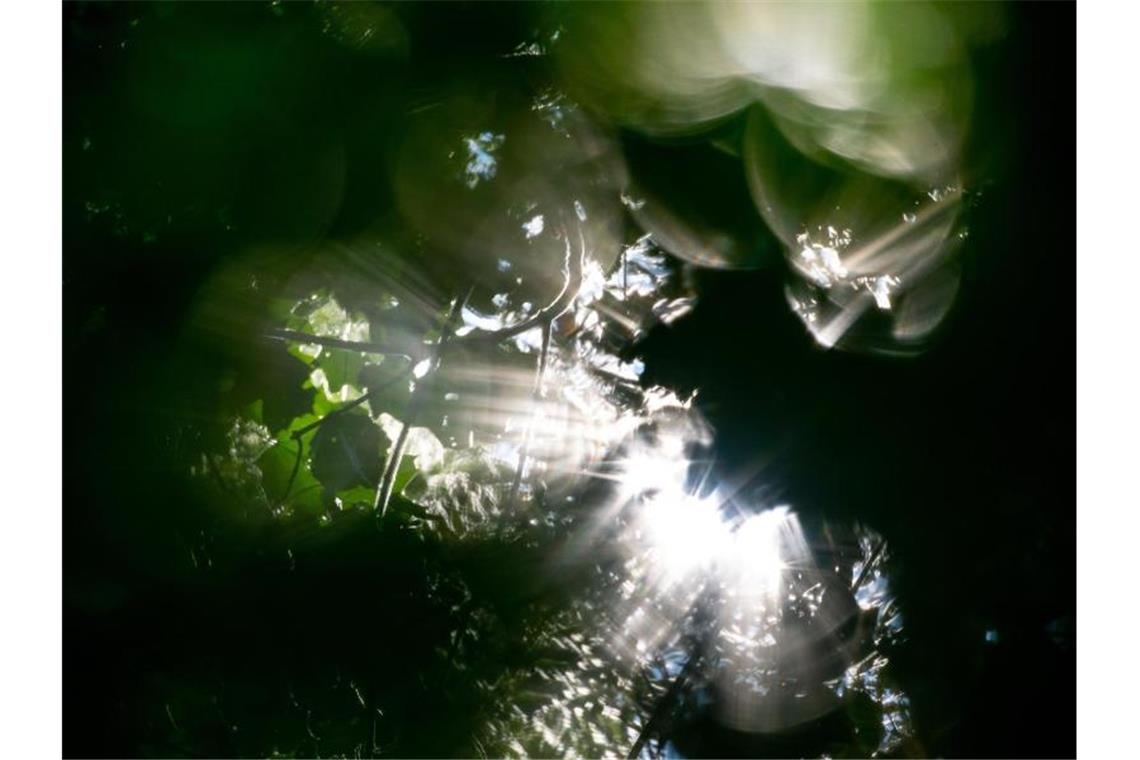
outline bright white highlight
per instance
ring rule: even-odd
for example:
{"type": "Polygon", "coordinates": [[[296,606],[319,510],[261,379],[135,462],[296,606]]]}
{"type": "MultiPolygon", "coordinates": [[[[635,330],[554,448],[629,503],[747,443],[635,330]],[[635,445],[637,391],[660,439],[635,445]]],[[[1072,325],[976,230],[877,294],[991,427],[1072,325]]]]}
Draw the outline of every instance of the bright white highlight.
{"type": "Polygon", "coordinates": [[[744,590],[759,591],[773,595],[778,593],[782,575],[787,566],[784,556],[784,532],[793,528],[788,507],[781,506],[748,517],[733,535],[731,562],[739,586],[744,590]]]}
{"type": "Polygon", "coordinates": [[[666,581],[678,580],[695,571],[707,568],[724,554],[730,543],[730,536],[715,504],[709,501],[689,497],[676,500],[671,498],[655,499],[646,504],[642,516],[645,526],[643,534],[648,541],[655,563],[666,581]]]}

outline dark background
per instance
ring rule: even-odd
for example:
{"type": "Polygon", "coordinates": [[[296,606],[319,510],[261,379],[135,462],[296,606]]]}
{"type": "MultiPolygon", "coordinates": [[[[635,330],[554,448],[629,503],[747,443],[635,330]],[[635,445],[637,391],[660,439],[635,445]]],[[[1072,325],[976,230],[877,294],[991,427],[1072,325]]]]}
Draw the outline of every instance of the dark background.
{"type": "MultiPolygon", "coordinates": [[[[415,544],[346,528],[335,536],[296,544],[299,573],[288,574],[275,548],[289,537],[222,526],[185,473],[199,452],[216,442],[217,387],[232,368],[279,382],[287,365],[236,329],[230,344],[190,322],[197,295],[237,252],[267,241],[305,262],[315,240],[352,234],[387,204],[383,135],[401,99],[454,70],[512,48],[532,30],[528,8],[512,6],[401,6],[410,38],[427,41],[404,64],[352,54],[315,32],[304,8],[285,6],[291,22],[266,32],[266,5],[238,4],[205,7],[67,3],[64,9],[64,743],[66,755],[257,755],[293,751],[306,726],[288,694],[316,671],[372,669],[384,684],[421,684],[393,709],[400,734],[385,738],[399,755],[472,754],[466,738],[480,715],[477,697],[418,664],[448,625],[420,600],[431,592],[415,544]],[[344,137],[349,173],[338,205],[322,200],[323,135],[344,137]],[[169,718],[155,694],[172,693],[198,717],[169,718]],[[219,568],[205,579],[185,565],[190,548],[219,568]]],[[[875,359],[816,349],[784,303],[781,271],[698,273],[700,304],[692,315],[638,345],[649,382],[701,390],[700,405],[717,431],[718,455],[726,472],[768,456],[776,493],[813,518],[868,523],[888,537],[909,638],[892,659],[911,701],[923,753],[954,756],[1071,756],[1075,754],[1075,9],[1070,3],[1020,3],[1009,7],[1007,35],[975,60],[976,108],[967,155],[978,198],[971,208],[959,304],[935,348],[916,360],[875,359]]],[[[761,754],[765,749],[711,733],[677,739],[695,754],[761,754]]],[[[499,572],[477,553],[448,560],[476,575],[499,572]]],[[[496,555],[506,568],[537,559],[496,555]]],[[[654,146],[666,160],[673,146],[654,146]]]]}

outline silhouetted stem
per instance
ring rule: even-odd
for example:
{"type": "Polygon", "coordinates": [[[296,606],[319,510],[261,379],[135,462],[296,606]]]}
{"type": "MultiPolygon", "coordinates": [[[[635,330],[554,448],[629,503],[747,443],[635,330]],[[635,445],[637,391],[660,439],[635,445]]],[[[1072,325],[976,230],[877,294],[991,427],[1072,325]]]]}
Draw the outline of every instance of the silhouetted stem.
{"type": "Polygon", "coordinates": [[[280,500],[282,505],[284,505],[290,494],[299,470],[303,455],[303,442],[296,432],[292,437],[296,444],[297,448],[295,459],[285,490],[280,500]]]}
{"type": "Polygon", "coordinates": [[[542,325],[543,333],[542,345],[537,368],[535,384],[532,394],[532,401],[536,406],[531,423],[525,428],[515,475],[512,484],[509,501],[512,506],[516,503],[529,453],[529,446],[534,417],[538,413],[537,405],[540,401],[544,374],[546,369],[553,324],[553,318],[542,325]]]}
{"type": "Polygon", "coordinates": [[[715,586],[706,583],[698,597],[694,612],[693,625],[698,634],[697,640],[693,642],[689,658],[666,692],[657,703],[627,755],[630,759],[638,756],[650,738],[661,733],[662,726],[693,673],[703,657],[702,652],[707,651],[708,636],[716,634],[707,626],[716,619],[714,611],[717,607],[715,586]]]}
{"type": "Polygon", "coordinates": [[[327,336],[322,336],[281,328],[272,328],[265,331],[263,335],[268,338],[305,344],[313,344],[325,347],[343,349],[383,355],[402,356],[412,359],[417,358],[404,350],[399,350],[387,345],[372,342],[343,340],[327,336]]]}
{"type": "MultiPolygon", "coordinates": [[[[575,257],[568,236],[564,233],[566,241],[565,278],[563,289],[554,301],[531,318],[519,325],[483,334],[479,338],[492,338],[497,340],[540,326],[544,329],[533,395],[533,400],[536,406],[541,397],[541,389],[547,363],[553,323],[572,306],[581,289],[585,251],[585,241],[579,228],[579,251],[575,257]]],[[[508,502],[514,506],[520,489],[529,453],[532,422],[524,431],[518,462],[508,502]]]]}
{"type": "Polygon", "coordinates": [[[406,447],[411,425],[414,421],[416,406],[412,404],[409,408],[408,418],[402,425],[387,462],[378,487],[374,503],[374,509],[378,510],[379,516],[383,517],[387,509],[398,472],[406,447]]]}
{"type": "Polygon", "coordinates": [[[852,590],[858,589],[869,573],[882,552],[886,545],[886,539],[881,539],[863,566],[859,575],[851,585],[852,590]]]}
{"type": "Polygon", "coordinates": [[[632,759],[638,757],[648,740],[655,734],[666,715],[673,705],[699,660],[699,655],[695,654],[690,656],[682,670],[656,705],[652,714],[642,729],[627,756],[632,759]]]}
{"type": "MultiPolygon", "coordinates": [[[[376,492],[374,507],[378,514],[378,518],[382,518],[386,512],[406,447],[410,430],[417,420],[424,396],[425,381],[417,384],[400,430],[394,443],[376,492]]],[[[443,351],[452,336],[462,309],[470,295],[471,290],[463,299],[455,299],[442,329],[439,341],[436,343],[429,368],[423,379],[428,382],[440,365],[443,351]]]]}
{"type": "Polygon", "coordinates": [[[360,405],[369,399],[372,391],[367,391],[359,397],[332,411],[315,421],[295,431],[291,434],[291,438],[296,439],[314,429],[333,417],[346,412],[360,405]]]}

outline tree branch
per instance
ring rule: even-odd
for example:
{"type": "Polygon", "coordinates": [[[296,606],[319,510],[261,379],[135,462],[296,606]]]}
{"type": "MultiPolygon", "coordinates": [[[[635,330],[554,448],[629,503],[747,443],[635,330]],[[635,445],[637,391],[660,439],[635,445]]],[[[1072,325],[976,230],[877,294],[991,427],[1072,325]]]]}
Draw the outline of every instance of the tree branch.
{"type": "Polygon", "coordinates": [[[564,278],[563,286],[557,297],[549,304],[531,316],[514,325],[507,326],[496,330],[472,332],[458,338],[463,344],[482,342],[495,343],[541,326],[558,318],[570,307],[580,291],[582,285],[585,250],[584,238],[579,228],[579,254],[574,255],[568,234],[564,228],[563,233],[565,239],[564,278]]]}
{"type": "Polygon", "coordinates": [[[407,351],[394,348],[385,344],[361,341],[349,341],[326,336],[322,336],[281,328],[270,328],[262,333],[263,337],[284,341],[292,341],[304,344],[313,344],[331,348],[335,348],[391,356],[402,356],[413,360],[418,358],[407,351]]]}

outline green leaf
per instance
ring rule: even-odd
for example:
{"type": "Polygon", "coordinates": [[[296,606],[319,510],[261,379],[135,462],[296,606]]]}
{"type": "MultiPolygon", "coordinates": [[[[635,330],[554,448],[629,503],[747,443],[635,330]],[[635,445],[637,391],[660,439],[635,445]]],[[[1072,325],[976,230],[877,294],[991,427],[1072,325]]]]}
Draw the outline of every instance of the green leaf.
{"type": "MultiPolygon", "coordinates": [[[[314,387],[321,389],[330,400],[343,401],[352,400],[360,395],[358,376],[369,355],[363,352],[302,343],[288,342],[288,352],[311,367],[310,380],[314,387]]],[[[322,290],[295,304],[286,323],[288,328],[300,332],[343,340],[365,342],[369,340],[370,327],[367,318],[357,313],[351,313],[341,306],[333,296],[322,290]]]]}
{"type": "Polygon", "coordinates": [[[357,351],[324,348],[319,356],[313,363],[314,369],[310,376],[315,386],[322,389],[328,398],[340,401],[350,401],[361,395],[359,375],[366,362],[366,355],[357,351]]]}
{"type": "Polygon", "coordinates": [[[381,430],[364,414],[349,413],[327,418],[314,435],[311,444],[311,467],[313,475],[332,493],[358,486],[374,486],[380,479],[383,463],[381,430]]]}
{"type": "Polygon", "coordinates": [[[415,458],[405,454],[396,475],[393,487],[393,492],[411,498],[423,493],[423,478],[419,477],[422,473],[417,467],[415,458]]]}
{"type": "Polygon", "coordinates": [[[343,509],[371,509],[375,498],[375,488],[368,486],[356,486],[351,488],[345,489],[337,492],[336,498],[339,502],[339,506],[343,509]]]}
{"type": "MultiPolygon", "coordinates": [[[[290,475],[294,468],[299,442],[290,438],[286,435],[277,437],[278,443],[267,450],[257,461],[262,473],[264,490],[272,506],[283,506],[288,510],[310,515],[318,515],[323,513],[324,507],[321,495],[321,483],[311,474],[304,455],[287,496],[286,490],[289,486],[290,475]]],[[[297,419],[303,421],[308,416],[297,419]]]]}

